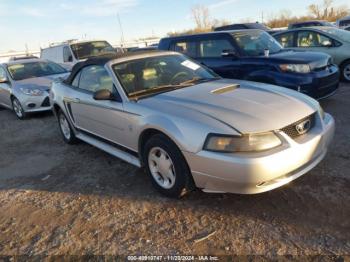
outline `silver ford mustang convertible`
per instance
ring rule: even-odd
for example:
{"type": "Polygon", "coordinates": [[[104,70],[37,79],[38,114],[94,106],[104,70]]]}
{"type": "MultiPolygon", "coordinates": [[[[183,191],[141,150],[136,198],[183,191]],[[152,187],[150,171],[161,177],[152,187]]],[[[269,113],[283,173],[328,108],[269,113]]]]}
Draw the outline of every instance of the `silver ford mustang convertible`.
{"type": "Polygon", "coordinates": [[[172,197],[179,197],[196,188],[212,193],[222,193],[255,194],[269,191],[287,184],[311,170],[324,158],[334,134],[335,126],[332,116],[324,112],[317,101],[297,92],[276,86],[244,81],[222,79],[212,72],[180,54],[169,52],[146,52],[112,57],[108,56],[91,59],[76,65],[68,79],[54,82],[50,97],[64,140],[70,144],[82,140],[138,167],[144,166],[148,173],[154,186],[164,195],[172,197]]]}

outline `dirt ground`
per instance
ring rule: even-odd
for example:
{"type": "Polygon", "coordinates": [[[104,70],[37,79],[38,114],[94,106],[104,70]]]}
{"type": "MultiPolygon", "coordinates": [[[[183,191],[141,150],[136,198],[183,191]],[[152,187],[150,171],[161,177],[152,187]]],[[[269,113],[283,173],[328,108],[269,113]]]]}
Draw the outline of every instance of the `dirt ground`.
{"type": "Polygon", "coordinates": [[[226,194],[206,194],[198,191],[181,200],[173,200],[162,197],[154,191],[148,178],[144,172],[84,143],[74,146],[68,146],[62,141],[55,118],[50,114],[36,115],[25,121],[18,121],[12,111],[0,110],[0,255],[116,255],[233,255],[321,255],[350,255],[350,85],[343,85],[337,95],[322,102],[323,107],[336,118],[337,130],[334,142],[326,159],[311,172],[286,187],[262,195],[246,196],[226,194]]]}

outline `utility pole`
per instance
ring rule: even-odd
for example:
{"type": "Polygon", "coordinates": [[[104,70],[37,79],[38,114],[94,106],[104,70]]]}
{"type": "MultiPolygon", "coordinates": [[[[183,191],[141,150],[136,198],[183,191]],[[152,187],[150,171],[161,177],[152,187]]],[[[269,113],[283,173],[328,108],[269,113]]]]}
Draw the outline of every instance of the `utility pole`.
{"type": "Polygon", "coordinates": [[[26,56],[29,56],[29,50],[27,42],[25,45],[25,50],[26,56]]]}
{"type": "Polygon", "coordinates": [[[262,17],[261,18],[262,22],[261,22],[263,25],[264,21],[264,12],[262,10],[262,17]]]}
{"type": "Polygon", "coordinates": [[[118,12],[117,15],[118,20],[121,33],[121,44],[123,48],[124,44],[124,39],[125,41],[124,37],[124,34],[121,21],[119,14],[118,12]]]}

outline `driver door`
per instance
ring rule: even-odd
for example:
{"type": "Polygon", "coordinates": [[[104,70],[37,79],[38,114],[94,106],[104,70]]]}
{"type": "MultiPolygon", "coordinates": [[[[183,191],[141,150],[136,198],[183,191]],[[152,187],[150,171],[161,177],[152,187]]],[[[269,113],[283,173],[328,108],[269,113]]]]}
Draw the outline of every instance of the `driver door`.
{"type": "Polygon", "coordinates": [[[201,62],[204,65],[211,69],[216,73],[222,77],[227,78],[233,78],[237,79],[240,75],[240,67],[241,63],[236,50],[234,46],[230,37],[222,36],[215,36],[211,37],[206,37],[201,39],[197,41],[198,47],[198,55],[197,60],[201,62]],[[224,53],[228,54],[225,57],[224,53]]]}
{"type": "Polygon", "coordinates": [[[121,99],[118,101],[111,100],[105,101],[98,101],[93,98],[94,92],[101,90],[106,89],[112,92],[118,97],[120,97],[115,88],[112,79],[106,69],[102,66],[93,65],[83,68],[74,81],[71,96],[68,101],[72,120],[77,129],[90,135],[122,145],[126,135],[127,129],[127,117],[123,110],[123,106],[121,99]]]}

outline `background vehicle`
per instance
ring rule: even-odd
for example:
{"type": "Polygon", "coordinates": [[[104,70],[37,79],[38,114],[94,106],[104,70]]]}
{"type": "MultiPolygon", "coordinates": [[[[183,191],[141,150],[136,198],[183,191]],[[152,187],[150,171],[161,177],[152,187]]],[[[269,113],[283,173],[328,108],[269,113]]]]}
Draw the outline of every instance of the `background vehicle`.
{"type": "Polygon", "coordinates": [[[292,23],[288,26],[288,29],[294,29],[306,27],[310,27],[319,26],[334,27],[332,23],[325,21],[318,20],[314,20],[312,21],[308,21],[292,23]]]}
{"type": "Polygon", "coordinates": [[[324,112],[316,101],[299,93],[283,88],[251,82],[222,79],[209,70],[190,60],[185,56],[171,52],[153,52],[120,57],[102,57],[88,60],[75,66],[70,76],[65,82],[53,84],[51,97],[64,140],[68,143],[73,143],[78,138],[139,167],[145,166],[153,184],[164,195],[178,198],[196,186],[207,192],[228,192],[246,194],[254,194],[269,191],[286,184],[304,174],[314,167],[324,158],[334,133],[334,119],[324,112]]]}
{"type": "Polygon", "coordinates": [[[32,59],[26,59],[24,60],[17,60],[2,64],[0,64],[0,105],[9,109],[13,109],[19,119],[24,119],[28,113],[51,110],[51,107],[49,99],[49,92],[52,82],[56,79],[68,77],[68,72],[59,65],[46,60],[32,59]]]}
{"type": "Polygon", "coordinates": [[[149,47],[135,48],[131,49],[127,52],[140,52],[153,51],[158,49],[157,46],[147,46],[149,47]]]}
{"type": "Polygon", "coordinates": [[[315,51],[327,53],[332,57],[334,63],[340,67],[341,75],[343,80],[350,82],[350,32],[333,27],[309,27],[311,28],[306,28],[286,31],[282,33],[278,33],[274,35],[275,39],[285,48],[286,48],[298,51],[315,51]]]}
{"type": "Polygon", "coordinates": [[[103,40],[99,41],[85,41],[69,40],[69,41],[57,44],[53,44],[49,47],[41,50],[41,58],[49,60],[57,63],[61,65],[70,70],[75,64],[79,62],[87,59],[91,57],[108,54],[115,54],[119,51],[114,48],[106,41],[103,40]]]}
{"type": "Polygon", "coordinates": [[[34,59],[38,59],[40,58],[32,55],[26,55],[28,56],[23,56],[17,57],[19,56],[12,57],[8,60],[10,61],[16,61],[21,60],[34,59]]]}
{"type": "Polygon", "coordinates": [[[274,33],[279,32],[277,31],[272,29],[263,24],[257,22],[255,23],[249,23],[235,24],[227,25],[215,28],[214,31],[227,31],[236,30],[255,29],[262,30],[267,32],[271,34],[274,33]]]}
{"type": "Polygon", "coordinates": [[[221,76],[226,78],[241,79],[278,85],[302,92],[318,99],[324,98],[334,94],[338,87],[339,83],[339,71],[337,66],[331,63],[331,57],[327,54],[312,52],[297,52],[284,50],[282,46],[270,35],[260,30],[243,30],[241,31],[231,31],[210,33],[167,38],[162,39],[159,45],[159,49],[164,50],[169,50],[183,53],[193,58],[214,71],[221,76]]]}
{"type": "Polygon", "coordinates": [[[350,16],[346,16],[348,17],[345,17],[341,19],[339,19],[336,23],[337,27],[341,28],[342,29],[350,26],[350,16]]]}

